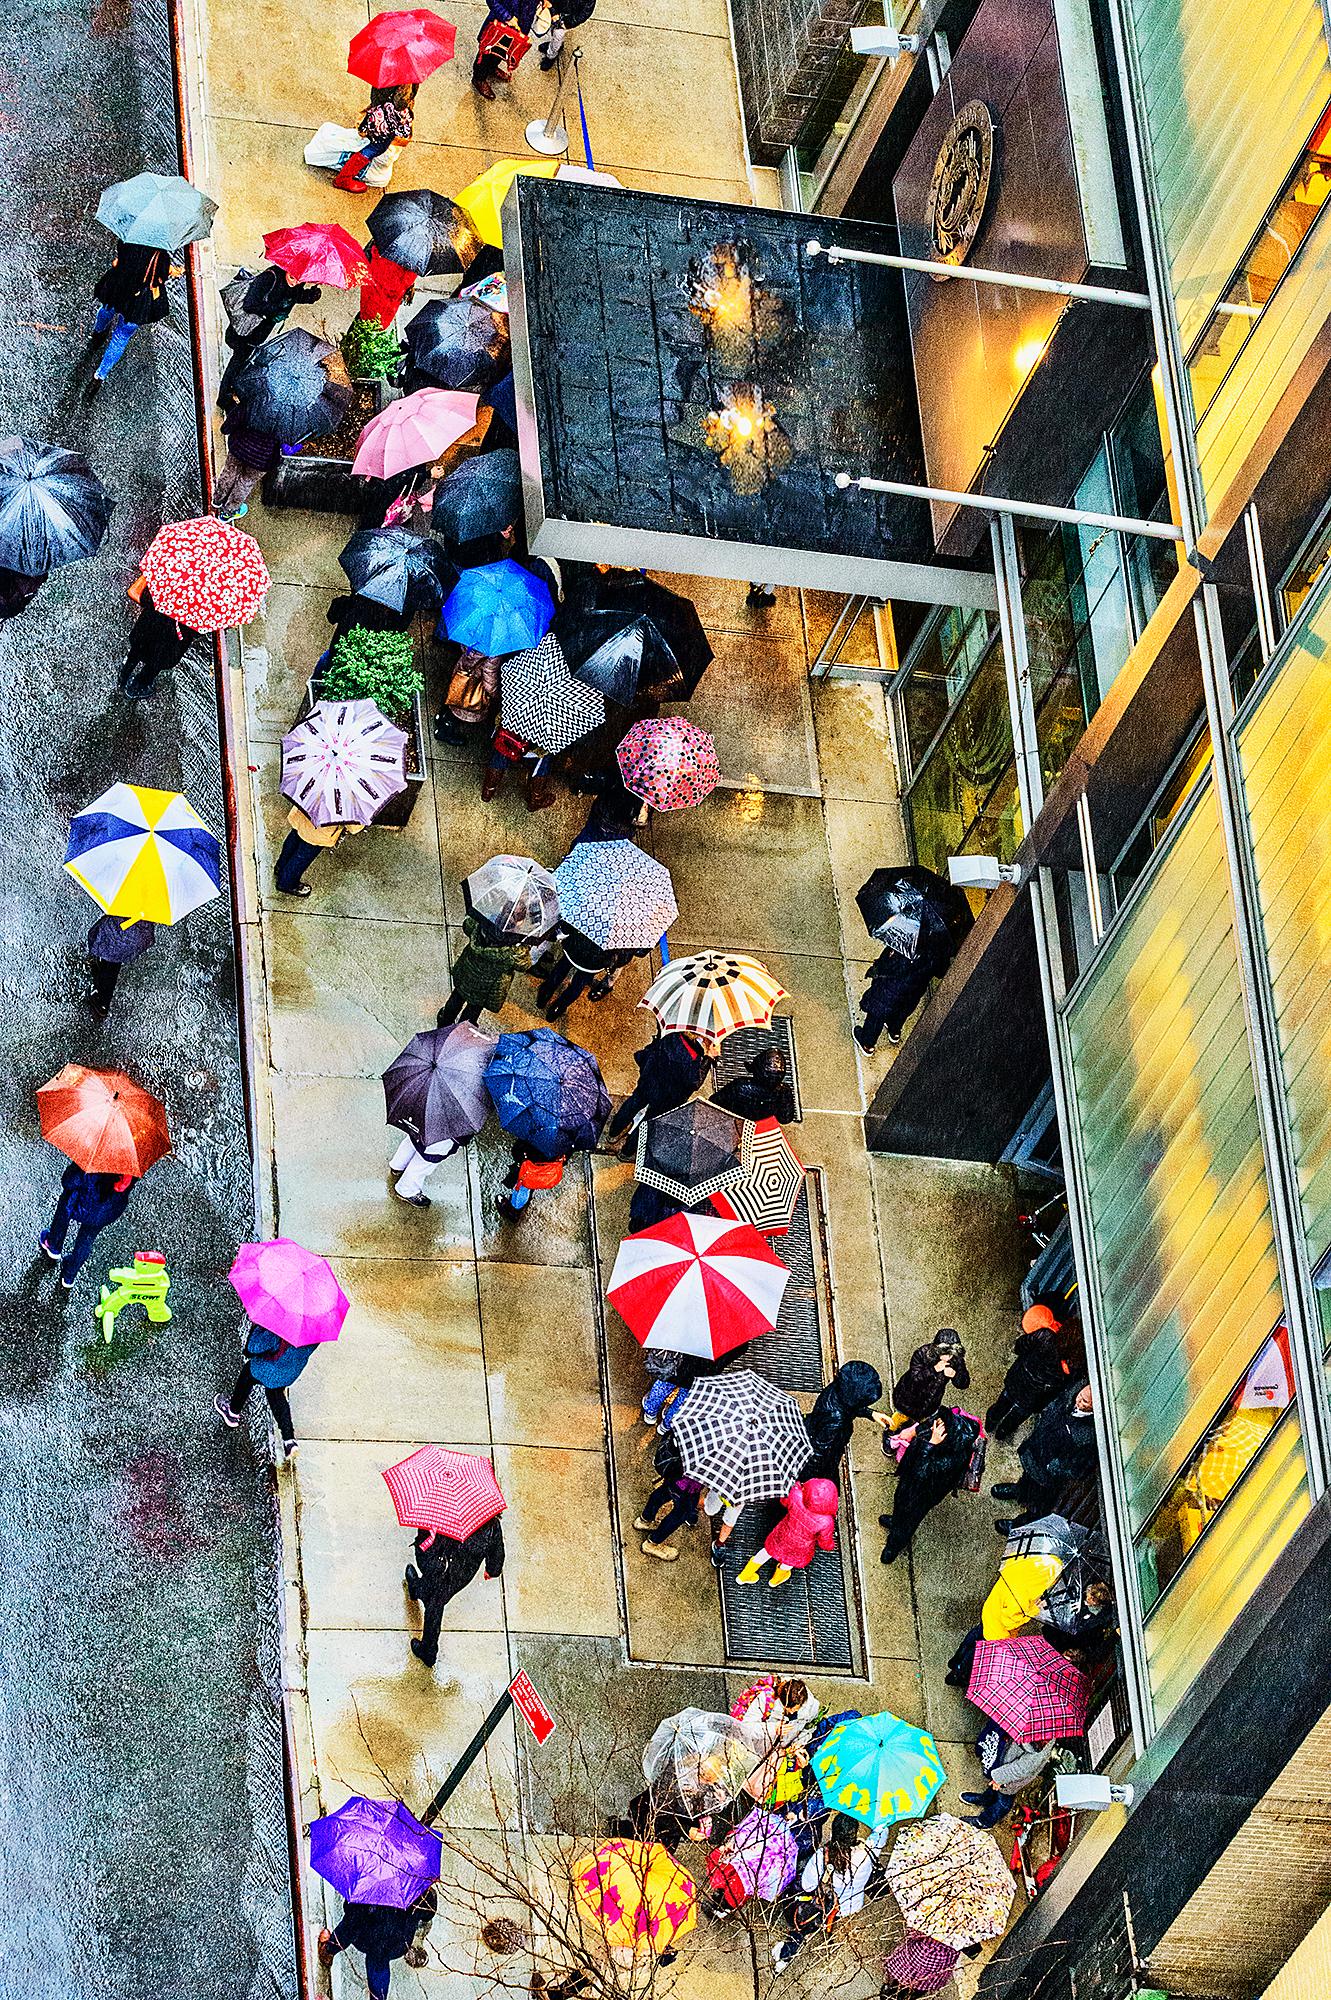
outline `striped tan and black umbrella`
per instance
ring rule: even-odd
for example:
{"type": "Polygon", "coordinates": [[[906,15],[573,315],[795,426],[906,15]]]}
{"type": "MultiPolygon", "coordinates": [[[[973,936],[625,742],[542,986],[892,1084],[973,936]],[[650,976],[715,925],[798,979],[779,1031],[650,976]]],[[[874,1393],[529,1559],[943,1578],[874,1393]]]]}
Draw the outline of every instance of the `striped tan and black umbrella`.
{"type": "Polygon", "coordinates": [[[787,993],[755,957],[737,952],[707,951],[671,961],[649,988],[639,1004],[654,1013],[664,1031],[688,1031],[713,1044],[736,1030],[748,1027],[770,1027],[774,1007],[787,993]]]}
{"type": "Polygon", "coordinates": [[[718,1212],[750,1223],[766,1236],[788,1232],[803,1185],[805,1171],[776,1118],[769,1118],[749,1127],[747,1150],[749,1165],[744,1177],[718,1193],[714,1203],[718,1212]]]}

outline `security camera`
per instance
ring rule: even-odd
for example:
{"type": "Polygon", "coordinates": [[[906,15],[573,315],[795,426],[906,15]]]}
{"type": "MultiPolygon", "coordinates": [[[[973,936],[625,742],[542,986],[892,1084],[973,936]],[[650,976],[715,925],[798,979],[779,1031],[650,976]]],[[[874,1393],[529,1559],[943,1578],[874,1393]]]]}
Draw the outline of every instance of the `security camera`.
{"type": "Polygon", "coordinates": [[[996,857],[979,855],[975,856],[951,856],[948,860],[948,873],[952,886],[990,891],[997,889],[1001,883],[1018,884],[1021,878],[1021,870],[1017,864],[1000,862],[996,857]]]}
{"type": "Polygon", "coordinates": [[[1058,1806],[1076,1810],[1103,1810],[1114,1804],[1131,1807],[1134,1797],[1134,1787],[1129,1784],[1114,1784],[1106,1777],[1093,1773],[1059,1773],[1055,1779],[1055,1798],[1058,1806]]]}
{"type": "Polygon", "coordinates": [[[852,28],[850,35],[850,47],[854,53],[865,56],[891,59],[907,53],[918,54],[924,46],[924,36],[916,34],[902,34],[886,22],[883,26],[865,26],[852,28]]]}

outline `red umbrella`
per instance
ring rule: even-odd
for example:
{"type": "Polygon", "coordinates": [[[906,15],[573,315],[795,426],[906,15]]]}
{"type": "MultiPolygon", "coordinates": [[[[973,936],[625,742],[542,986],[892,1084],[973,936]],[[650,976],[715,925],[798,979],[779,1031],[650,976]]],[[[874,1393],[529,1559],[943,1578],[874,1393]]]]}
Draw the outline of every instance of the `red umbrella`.
{"type": "Polygon", "coordinates": [[[684,1212],[622,1240],[606,1296],[642,1345],[717,1358],[774,1327],[790,1272],[751,1224],[684,1212]]]}
{"type": "Polygon", "coordinates": [[[296,281],[347,289],[359,285],[367,275],[368,265],[366,253],[340,224],[307,223],[269,232],[263,238],[267,258],[296,281]]]}
{"type": "Polygon", "coordinates": [[[270,580],[259,546],[252,536],[215,517],[209,516],[163,525],[142,558],[141,566],[155,609],[200,633],[243,625],[262,608],[270,580]]]}
{"type": "Polygon", "coordinates": [[[379,13],[350,41],[348,71],[377,87],[407,84],[421,81],[454,54],[455,28],[426,8],[379,13]]]}
{"type": "Polygon", "coordinates": [[[1039,1744],[1084,1733],[1091,1692],[1090,1679],[1040,1636],[1028,1636],[977,1644],[967,1696],[970,1701],[1016,1740],[1039,1744]]]}
{"type": "Polygon", "coordinates": [[[153,1095],[121,1071],[95,1071],[78,1064],[67,1064],[54,1078],[38,1088],[36,1095],[42,1135],[85,1171],[139,1177],[171,1150],[164,1107],[153,1095]]]}
{"type": "Polygon", "coordinates": [[[437,1532],[460,1541],[504,1510],[506,1504],[489,1460],[429,1444],[383,1472],[401,1525],[437,1532]]]}

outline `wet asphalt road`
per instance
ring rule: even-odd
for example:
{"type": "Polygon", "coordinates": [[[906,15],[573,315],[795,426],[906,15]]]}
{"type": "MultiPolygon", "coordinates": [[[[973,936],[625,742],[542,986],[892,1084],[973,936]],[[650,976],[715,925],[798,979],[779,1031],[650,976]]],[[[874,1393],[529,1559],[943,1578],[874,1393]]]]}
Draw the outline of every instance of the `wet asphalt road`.
{"type": "Polygon", "coordinates": [[[130,623],[124,589],[159,522],[198,511],[198,479],[184,321],[141,333],[99,400],[89,409],[74,378],[109,240],[91,219],[101,187],[144,166],[174,167],[164,26],[143,0],[101,0],[94,14],[68,0],[9,0],[0,18],[0,426],[85,450],[120,502],[99,558],[56,574],[24,617],[0,630],[0,1034],[0,1172],[4,1193],[0,1336],[0,2000],[268,1999],[295,1993],[280,1771],[273,1504],[269,1474],[252,1436],[223,1431],[210,1405],[235,1370],[240,1311],[223,1278],[235,1243],[253,1229],[227,903],[215,901],[125,971],[115,1011],[100,1028],[81,1005],[82,947],[96,908],[60,868],[69,816],[118,777],[183,790],[212,826],[223,829],[211,664],[200,650],[148,704],[130,708],[112,692],[130,623]],[[32,1090],[71,1058],[126,1067],[164,1098],[176,1151],[150,1174],[68,1297],[35,1247],[63,1162],[38,1136],[32,1090]],[[102,1350],[89,1309],[102,1273],[140,1246],[166,1252],[175,1322],[147,1338],[142,1317],[102,1350]]]}

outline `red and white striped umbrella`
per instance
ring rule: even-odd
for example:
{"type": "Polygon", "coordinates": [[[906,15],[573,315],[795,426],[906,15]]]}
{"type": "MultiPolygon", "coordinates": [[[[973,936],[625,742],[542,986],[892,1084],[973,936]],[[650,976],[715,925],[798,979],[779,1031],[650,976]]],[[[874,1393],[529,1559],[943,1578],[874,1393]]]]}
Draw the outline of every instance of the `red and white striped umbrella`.
{"type": "Polygon", "coordinates": [[[428,1444],[383,1472],[401,1525],[443,1534],[459,1542],[504,1510],[506,1504],[490,1462],[484,1458],[428,1444]]]}
{"type": "Polygon", "coordinates": [[[406,789],[404,761],[407,733],[387,720],[370,699],[344,702],[319,701],[309,715],[283,738],[281,791],[303,811],[316,827],[341,824],[369,825],[389,799],[406,789]]]}
{"type": "Polygon", "coordinates": [[[214,516],[169,523],[157,531],[140,564],[155,609],[193,630],[203,633],[244,625],[262,609],[270,578],[256,539],[214,516]]]}
{"type": "Polygon", "coordinates": [[[773,1329],[790,1273],[751,1224],[718,1220],[710,1216],[682,1213],[622,1240],[606,1295],[641,1345],[716,1358],[773,1329]]]}

